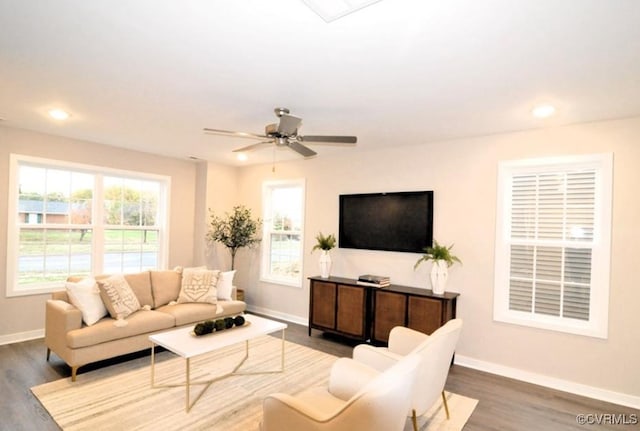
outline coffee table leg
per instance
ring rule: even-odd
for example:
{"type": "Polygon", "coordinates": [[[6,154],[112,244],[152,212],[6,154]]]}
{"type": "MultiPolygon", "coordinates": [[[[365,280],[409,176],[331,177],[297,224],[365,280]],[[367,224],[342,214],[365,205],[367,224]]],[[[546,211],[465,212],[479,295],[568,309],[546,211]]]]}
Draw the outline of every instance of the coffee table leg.
{"type": "Polygon", "coordinates": [[[282,329],[282,337],[281,356],[281,371],[283,372],[285,368],[285,329],[282,329]]]}
{"type": "Polygon", "coordinates": [[[154,350],[155,345],[156,344],[152,342],[151,345],[151,386],[153,389],[155,378],[154,380],[155,368],[155,357],[154,353],[155,349],[154,350]]]}
{"type": "Polygon", "coordinates": [[[186,390],[186,412],[189,412],[191,406],[190,405],[190,358],[186,358],[186,386],[185,384],[186,390]]]}

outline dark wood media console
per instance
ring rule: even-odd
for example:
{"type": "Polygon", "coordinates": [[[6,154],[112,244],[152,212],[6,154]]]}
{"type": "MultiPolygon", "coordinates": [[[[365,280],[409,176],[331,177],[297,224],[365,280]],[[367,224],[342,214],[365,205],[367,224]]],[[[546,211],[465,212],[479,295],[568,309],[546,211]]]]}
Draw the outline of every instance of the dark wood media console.
{"type": "Polygon", "coordinates": [[[446,292],[442,295],[433,294],[431,290],[397,285],[380,288],[359,285],[355,279],[336,277],[323,278],[310,276],[309,336],[312,329],[336,334],[365,342],[376,344],[386,344],[391,329],[395,326],[405,326],[425,333],[430,334],[449,320],[456,317],[456,304],[458,293],[446,292]]]}

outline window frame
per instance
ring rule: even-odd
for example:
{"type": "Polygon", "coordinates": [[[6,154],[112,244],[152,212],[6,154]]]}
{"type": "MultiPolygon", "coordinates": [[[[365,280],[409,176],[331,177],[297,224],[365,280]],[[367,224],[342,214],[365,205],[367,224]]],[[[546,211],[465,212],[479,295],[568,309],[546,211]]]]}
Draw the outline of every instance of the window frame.
{"type": "Polygon", "coordinates": [[[275,284],[300,288],[303,288],[304,262],[304,226],[306,203],[305,205],[306,193],[306,179],[294,179],[292,180],[286,180],[264,181],[262,188],[263,220],[261,257],[260,274],[260,281],[275,284]],[[300,264],[300,273],[298,277],[294,278],[277,277],[270,273],[271,244],[269,240],[272,233],[270,219],[272,206],[270,196],[271,191],[278,188],[289,188],[293,186],[301,189],[301,205],[300,209],[301,213],[300,228],[300,248],[298,257],[300,264]]]}
{"type": "MultiPolygon", "coordinates": [[[[574,334],[606,339],[608,335],[608,322],[610,277],[613,177],[613,153],[528,159],[500,162],[498,166],[496,228],[494,302],[493,319],[497,321],[574,334]],[[591,169],[595,170],[594,232],[590,247],[592,251],[591,264],[589,320],[582,320],[513,310],[509,310],[510,250],[512,242],[522,242],[511,237],[511,198],[512,176],[530,173],[540,174],[556,172],[571,172],[577,169],[591,169]]],[[[570,247],[568,240],[564,239],[560,241],[550,241],[566,248],[570,247]]],[[[543,244],[539,240],[529,240],[539,246],[543,244]]]]}
{"type": "MultiPolygon", "coordinates": [[[[103,263],[104,240],[96,239],[115,226],[103,224],[103,188],[97,184],[102,182],[103,176],[111,176],[128,179],[159,182],[160,187],[158,205],[158,218],[154,230],[158,230],[159,234],[158,249],[158,267],[164,267],[168,266],[169,244],[169,196],[171,188],[171,180],[169,176],[110,168],[94,165],[11,153],[9,164],[9,178],[7,230],[6,285],[6,297],[15,297],[44,294],[59,290],[64,285],[57,281],[39,283],[29,287],[22,287],[18,286],[20,231],[28,223],[21,223],[18,215],[19,195],[19,173],[21,165],[37,166],[48,169],[57,169],[93,175],[95,179],[93,201],[100,204],[92,204],[92,222],[88,225],[80,225],[71,223],[56,225],[59,229],[71,229],[89,226],[92,231],[91,248],[91,260],[90,273],[94,275],[102,273],[103,263]]],[[[129,226],[122,226],[124,230],[130,229],[145,230],[129,226]]]]}

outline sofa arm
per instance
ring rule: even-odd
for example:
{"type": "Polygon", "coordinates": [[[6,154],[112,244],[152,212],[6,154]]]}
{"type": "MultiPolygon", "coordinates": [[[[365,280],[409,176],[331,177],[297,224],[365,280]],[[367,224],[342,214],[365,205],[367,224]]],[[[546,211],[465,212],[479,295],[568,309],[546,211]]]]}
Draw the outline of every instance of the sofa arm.
{"type": "Polygon", "coordinates": [[[53,337],[62,337],[62,341],[66,338],[67,332],[82,328],[82,312],[72,305],[66,302],[56,299],[48,299],[45,311],[45,322],[44,333],[47,340],[53,337]]]}

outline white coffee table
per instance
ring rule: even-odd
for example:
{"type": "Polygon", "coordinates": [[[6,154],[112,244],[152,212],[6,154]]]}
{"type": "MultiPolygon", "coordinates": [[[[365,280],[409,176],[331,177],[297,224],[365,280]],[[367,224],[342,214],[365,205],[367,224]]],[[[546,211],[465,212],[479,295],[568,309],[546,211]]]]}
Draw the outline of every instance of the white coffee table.
{"type": "Polygon", "coordinates": [[[285,331],[287,324],[253,315],[244,315],[247,324],[242,327],[237,327],[197,337],[191,334],[195,325],[167,331],[149,336],[151,343],[151,388],[186,386],[186,411],[188,412],[212,383],[223,378],[234,375],[263,374],[280,373],[284,371],[285,331]],[[205,381],[191,381],[190,370],[190,359],[196,356],[207,353],[236,344],[245,342],[245,353],[242,359],[231,372],[205,381]],[[238,371],[249,356],[249,340],[282,330],[281,364],[278,370],[246,372],[238,371]],[[180,384],[155,385],[155,358],[154,347],[157,345],[161,346],[177,355],[186,359],[186,378],[184,383],[180,384]],[[191,403],[190,399],[190,387],[195,384],[202,384],[206,385],[191,403]]]}

